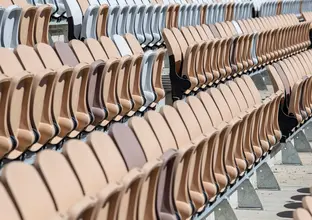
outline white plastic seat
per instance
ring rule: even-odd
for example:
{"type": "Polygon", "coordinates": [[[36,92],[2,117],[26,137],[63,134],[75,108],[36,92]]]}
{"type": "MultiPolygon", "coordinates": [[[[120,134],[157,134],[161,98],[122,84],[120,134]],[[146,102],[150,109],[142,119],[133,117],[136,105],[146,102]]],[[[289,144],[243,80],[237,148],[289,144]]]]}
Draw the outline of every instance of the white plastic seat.
{"type": "Polygon", "coordinates": [[[67,0],[64,2],[69,22],[69,31],[73,33],[69,33],[69,40],[74,39],[96,37],[96,23],[97,15],[99,7],[98,5],[90,5],[92,6],[81,5],[75,0],[67,0]]]}
{"type": "Polygon", "coordinates": [[[17,47],[19,43],[18,39],[19,33],[19,25],[22,13],[22,9],[16,5],[12,5],[2,10],[1,11],[0,32],[0,38],[1,42],[0,43],[1,47],[13,48],[17,47]]]}

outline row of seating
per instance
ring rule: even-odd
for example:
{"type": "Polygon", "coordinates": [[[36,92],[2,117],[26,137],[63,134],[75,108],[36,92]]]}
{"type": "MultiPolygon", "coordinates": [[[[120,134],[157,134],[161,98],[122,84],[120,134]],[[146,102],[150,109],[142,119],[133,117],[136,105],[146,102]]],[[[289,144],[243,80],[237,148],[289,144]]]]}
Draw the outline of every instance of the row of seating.
{"type": "Polygon", "coordinates": [[[283,14],[294,14],[298,15],[305,10],[307,10],[308,9],[304,7],[307,5],[311,5],[311,1],[299,0],[283,0],[281,1],[268,1],[261,4],[259,12],[259,16],[273,16],[283,14]]]}
{"type": "Polygon", "coordinates": [[[48,5],[43,5],[36,7],[27,3],[25,0],[2,0],[0,3],[0,46],[2,47],[15,48],[19,44],[23,44],[27,45],[32,46],[37,43],[49,43],[48,35],[48,31],[52,7],[48,5]]]}
{"type": "Polygon", "coordinates": [[[241,177],[266,156],[281,137],[278,122],[279,103],[284,94],[280,91],[262,100],[260,94],[251,78],[245,75],[189,98],[184,101],[180,100],[174,103],[174,107],[164,105],[159,112],[149,110],[143,117],[132,117],[127,124],[116,123],[111,126],[107,134],[95,131],[88,135],[86,142],[75,140],[65,142],[62,153],[50,150],[45,150],[38,153],[34,166],[19,162],[13,162],[6,165],[2,171],[0,186],[1,194],[0,200],[2,217],[11,220],[29,219],[33,220],[66,218],[73,219],[118,219],[130,220],[141,219],[189,219],[223,194],[241,177]],[[32,194],[32,203],[28,202],[32,194]]]}
{"type": "Polygon", "coordinates": [[[310,45],[309,32],[310,23],[300,23],[295,15],[281,15],[279,16],[218,23],[214,25],[189,26],[189,27],[165,29],[163,33],[168,51],[170,63],[170,76],[172,89],[175,97],[179,99],[184,95],[204,89],[227,79],[245,73],[249,70],[260,67],[269,63],[306,49],[310,45]]]}
{"type": "Polygon", "coordinates": [[[163,43],[162,32],[163,28],[168,27],[180,27],[192,25],[197,25],[203,23],[214,23],[228,20],[248,18],[252,16],[252,3],[207,4],[169,1],[165,2],[161,1],[157,2],[153,2],[137,0],[133,1],[106,1],[98,3],[96,2],[88,4],[82,0],[78,1],[74,0],[71,1],[66,1],[70,24],[73,24],[73,31],[69,32],[74,34],[68,37],[69,39],[92,38],[98,38],[101,36],[106,36],[110,37],[116,34],[122,35],[126,33],[130,33],[136,36],[143,48],[147,46],[151,47],[155,46],[159,46],[163,43]]]}
{"type": "Polygon", "coordinates": [[[98,41],[94,39],[87,39],[84,43],[78,40],[73,40],[68,43],[56,42],[53,48],[47,44],[39,43],[34,48],[24,45],[20,45],[13,51],[6,48],[0,48],[1,54],[0,66],[1,70],[0,103],[1,124],[0,129],[1,158],[14,159],[20,157],[25,151],[36,152],[48,144],[55,145],[61,143],[64,138],[73,138],[84,132],[92,132],[97,126],[104,127],[113,121],[120,121],[132,116],[137,113],[141,114],[149,108],[155,108],[156,104],[165,96],[162,86],[161,76],[163,61],[166,51],[161,49],[144,53],[136,39],[131,34],[124,36],[114,36],[114,41],[104,36],[98,41]]]}
{"type": "MultiPolygon", "coordinates": [[[[279,61],[273,64],[266,67],[274,87],[275,91],[284,90],[285,92],[285,99],[282,103],[283,115],[286,115],[290,118],[295,118],[297,123],[295,125],[285,118],[284,118],[282,122],[284,127],[289,126],[288,130],[302,124],[310,118],[312,114],[311,109],[312,105],[312,101],[310,95],[311,91],[311,71],[312,73],[311,59],[312,53],[310,49],[306,51],[298,54],[287,59],[279,61]]],[[[282,132],[286,135],[288,133],[282,132]]]]}

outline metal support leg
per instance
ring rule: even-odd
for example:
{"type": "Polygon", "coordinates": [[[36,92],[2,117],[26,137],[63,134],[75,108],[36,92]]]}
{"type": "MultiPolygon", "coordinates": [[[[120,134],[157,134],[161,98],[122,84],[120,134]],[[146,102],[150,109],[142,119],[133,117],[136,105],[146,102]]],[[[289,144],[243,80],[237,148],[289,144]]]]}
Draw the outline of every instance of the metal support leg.
{"type": "Polygon", "coordinates": [[[238,220],[238,218],[236,216],[234,211],[229,203],[228,199],[224,199],[216,208],[214,212],[215,218],[215,220],[238,220]]]}
{"type": "Polygon", "coordinates": [[[238,187],[237,191],[238,199],[238,208],[241,209],[256,209],[263,210],[263,207],[261,202],[259,198],[255,189],[248,178],[238,187]]]}
{"type": "Polygon", "coordinates": [[[312,142],[312,122],[308,122],[308,123],[304,129],[305,135],[308,141],[311,142],[312,142]]]}
{"type": "Polygon", "coordinates": [[[257,185],[258,189],[275,190],[280,190],[280,187],[271,169],[267,163],[263,163],[257,170],[256,172],[257,178],[257,185]]]}
{"type": "Polygon", "coordinates": [[[281,151],[282,157],[282,164],[298,165],[302,165],[302,163],[297,151],[293,145],[291,141],[286,141],[286,143],[282,143],[282,147],[281,151]]]}
{"type": "Polygon", "coordinates": [[[312,149],[308,140],[307,139],[307,138],[303,131],[301,130],[302,131],[298,131],[298,132],[294,137],[294,145],[298,153],[299,152],[312,152],[312,149]]]}

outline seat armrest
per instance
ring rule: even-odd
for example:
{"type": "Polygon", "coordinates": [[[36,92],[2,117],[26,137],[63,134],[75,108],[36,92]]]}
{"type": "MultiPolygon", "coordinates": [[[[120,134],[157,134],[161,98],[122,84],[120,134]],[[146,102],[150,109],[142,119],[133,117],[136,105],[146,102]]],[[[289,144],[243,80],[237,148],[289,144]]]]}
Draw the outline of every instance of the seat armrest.
{"type": "Polygon", "coordinates": [[[67,213],[68,215],[68,220],[76,220],[88,210],[93,207],[95,207],[97,201],[96,198],[87,196],[83,198],[83,199],[76,203],[70,208],[69,209],[67,213]]]}

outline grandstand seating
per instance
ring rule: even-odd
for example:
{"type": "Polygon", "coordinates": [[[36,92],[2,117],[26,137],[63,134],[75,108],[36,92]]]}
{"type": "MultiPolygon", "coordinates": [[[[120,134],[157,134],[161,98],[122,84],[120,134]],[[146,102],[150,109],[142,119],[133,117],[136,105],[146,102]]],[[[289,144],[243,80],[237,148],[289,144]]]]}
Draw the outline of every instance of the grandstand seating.
{"type": "MultiPolygon", "coordinates": [[[[224,195],[268,158],[277,145],[311,119],[312,113],[311,83],[312,57],[310,36],[312,16],[310,9],[312,2],[287,0],[263,3],[257,18],[252,2],[213,3],[202,1],[139,1],[31,0],[1,0],[0,7],[0,160],[4,164],[0,176],[0,214],[2,219],[23,220],[61,219],[108,220],[167,220],[200,218],[200,214],[223,199],[224,195]],[[69,42],[57,41],[50,45],[49,32],[49,19],[67,19],[69,42]],[[272,95],[262,96],[250,74],[258,70],[266,71],[273,86],[272,95]],[[168,57],[173,102],[172,105],[159,105],[166,95],[162,82],[163,65],[168,57]],[[23,160],[34,154],[35,158],[34,164],[27,164],[23,160]],[[297,15],[302,13],[304,20],[300,22],[297,15]]],[[[294,220],[312,219],[311,197],[304,197],[303,207],[294,212],[294,220]]]]}

